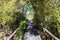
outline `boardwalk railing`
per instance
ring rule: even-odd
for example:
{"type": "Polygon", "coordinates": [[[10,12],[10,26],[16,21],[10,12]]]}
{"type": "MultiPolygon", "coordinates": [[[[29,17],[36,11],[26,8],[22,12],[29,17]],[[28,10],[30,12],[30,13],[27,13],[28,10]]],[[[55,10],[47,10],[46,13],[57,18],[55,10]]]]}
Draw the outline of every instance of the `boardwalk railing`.
{"type": "Polygon", "coordinates": [[[5,35],[5,39],[3,40],[10,40],[15,34],[21,27],[21,26],[17,28],[11,35],[7,37],[5,35]]]}
{"type": "MultiPolygon", "coordinates": [[[[55,36],[45,28],[43,28],[44,32],[48,33],[52,38],[56,40],[60,40],[59,38],[55,36]]],[[[17,28],[10,36],[4,38],[6,39],[3,40],[10,40],[15,34],[21,27],[21,26],[17,28]]]]}
{"type": "Polygon", "coordinates": [[[48,33],[52,38],[56,40],[60,40],[59,38],[55,36],[45,28],[43,28],[44,32],[48,33]]]}

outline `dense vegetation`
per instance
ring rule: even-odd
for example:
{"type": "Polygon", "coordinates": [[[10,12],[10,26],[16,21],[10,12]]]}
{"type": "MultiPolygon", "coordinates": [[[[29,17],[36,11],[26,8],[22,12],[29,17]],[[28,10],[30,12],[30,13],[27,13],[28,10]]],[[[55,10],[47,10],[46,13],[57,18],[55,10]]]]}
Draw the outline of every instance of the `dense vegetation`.
{"type": "MultiPolygon", "coordinates": [[[[59,34],[60,36],[60,30],[59,32],[60,28],[60,25],[59,27],[60,23],[58,22],[60,22],[59,18],[60,20],[60,8],[59,3],[60,5],[60,0],[42,0],[44,1],[40,0],[31,0],[31,2],[35,11],[35,12],[34,16],[35,14],[34,19],[36,28],[42,29],[42,27],[45,27],[46,28],[52,33],[56,36],[60,38],[59,34]],[[37,20],[38,20],[38,21],[37,22],[37,20]]],[[[46,38],[46,40],[47,40],[47,39],[46,38]]]]}
{"type": "MultiPolygon", "coordinates": [[[[40,0],[0,0],[0,29],[4,29],[3,30],[6,34],[6,36],[8,36],[12,33],[13,33],[15,29],[19,27],[21,24],[22,28],[18,30],[15,37],[16,37],[16,40],[22,39],[23,33],[26,28],[27,22],[26,23],[26,18],[32,18],[34,22],[35,28],[38,30],[42,30],[43,27],[47,28],[50,32],[59,38],[60,38],[60,0],[42,0],[44,1],[40,0]]],[[[49,36],[46,32],[45,35],[45,40],[50,40],[51,39],[50,34],[49,36]]],[[[3,38],[2,37],[2,39],[3,39],[3,38]]]]}

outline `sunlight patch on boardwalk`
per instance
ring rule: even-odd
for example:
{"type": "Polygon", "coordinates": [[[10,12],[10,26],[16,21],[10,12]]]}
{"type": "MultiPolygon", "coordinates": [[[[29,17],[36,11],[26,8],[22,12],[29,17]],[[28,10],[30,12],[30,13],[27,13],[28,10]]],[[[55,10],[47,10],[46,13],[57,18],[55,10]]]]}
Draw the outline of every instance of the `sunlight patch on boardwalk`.
{"type": "Polygon", "coordinates": [[[23,40],[41,40],[40,35],[35,36],[35,35],[30,34],[30,32],[26,32],[28,33],[25,33],[24,38],[23,40]]]}

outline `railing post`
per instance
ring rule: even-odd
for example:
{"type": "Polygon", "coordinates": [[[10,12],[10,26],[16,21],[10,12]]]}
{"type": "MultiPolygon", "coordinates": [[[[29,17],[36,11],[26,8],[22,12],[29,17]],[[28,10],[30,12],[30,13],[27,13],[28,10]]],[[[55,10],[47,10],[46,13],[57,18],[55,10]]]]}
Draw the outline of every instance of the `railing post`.
{"type": "Polygon", "coordinates": [[[3,24],[4,36],[4,40],[7,40],[6,35],[6,26],[3,24]]]}
{"type": "Polygon", "coordinates": [[[7,40],[6,35],[6,33],[4,33],[4,40],[7,40]]]}

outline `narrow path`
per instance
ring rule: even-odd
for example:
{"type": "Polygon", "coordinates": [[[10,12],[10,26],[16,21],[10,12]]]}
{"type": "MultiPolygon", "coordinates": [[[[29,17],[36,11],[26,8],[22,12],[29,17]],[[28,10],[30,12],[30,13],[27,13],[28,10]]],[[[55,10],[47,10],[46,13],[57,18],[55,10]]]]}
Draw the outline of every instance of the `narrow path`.
{"type": "Polygon", "coordinates": [[[23,40],[41,40],[41,38],[37,31],[33,26],[33,21],[30,19],[28,19],[28,26],[26,32],[24,34],[23,40]]]}

